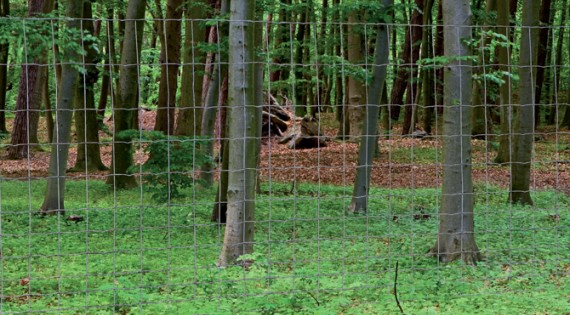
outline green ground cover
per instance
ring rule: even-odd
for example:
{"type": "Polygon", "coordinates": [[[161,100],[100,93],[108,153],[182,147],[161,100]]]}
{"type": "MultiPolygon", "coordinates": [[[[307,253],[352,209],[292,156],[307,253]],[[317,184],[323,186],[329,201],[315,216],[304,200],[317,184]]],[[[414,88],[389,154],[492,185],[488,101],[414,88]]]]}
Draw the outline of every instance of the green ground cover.
{"type": "Polygon", "coordinates": [[[365,216],[350,215],[345,210],[350,202],[351,187],[300,185],[295,193],[290,193],[290,184],[264,184],[257,200],[255,253],[245,258],[256,261],[248,268],[236,267],[218,269],[215,264],[223,239],[223,228],[209,221],[215,191],[198,188],[169,206],[154,203],[149,193],[139,190],[113,192],[101,181],[70,181],[66,193],[67,215],[82,215],[86,221],[66,225],[65,217],[40,217],[35,215],[43,198],[45,181],[4,181],[0,182],[1,257],[0,264],[1,297],[0,313],[23,312],[54,312],[68,314],[393,314],[399,313],[393,294],[395,264],[399,264],[397,293],[406,314],[568,314],[570,307],[570,230],[570,197],[553,191],[534,192],[535,207],[514,207],[505,203],[507,192],[501,188],[476,185],[476,239],[487,260],[477,266],[464,266],[460,262],[444,265],[423,254],[434,244],[437,231],[437,209],[440,198],[436,189],[371,189],[371,211],[365,216]]]}

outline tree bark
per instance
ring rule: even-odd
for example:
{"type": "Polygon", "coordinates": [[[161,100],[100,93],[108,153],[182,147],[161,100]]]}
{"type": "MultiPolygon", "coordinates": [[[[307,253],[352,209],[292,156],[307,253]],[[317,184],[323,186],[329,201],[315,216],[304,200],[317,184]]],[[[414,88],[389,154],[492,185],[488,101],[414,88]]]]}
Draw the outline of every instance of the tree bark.
{"type": "MultiPolygon", "coordinates": [[[[11,140],[11,144],[7,150],[7,157],[10,159],[21,159],[29,156],[29,153],[33,146],[38,144],[37,132],[42,96],[43,81],[47,77],[46,70],[46,54],[40,54],[36,56],[28,56],[28,50],[24,50],[24,56],[16,106],[16,116],[13,123],[13,128],[11,140]]],[[[41,13],[46,13],[53,9],[53,0],[28,0],[28,16],[31,17],[41,13]]],[[[27,46],[42,45],[42,43],[32,43],[28,42],[27,46]]],[[[31,28],[27,27],[25,32],[35,32],[31,28]]]]}
{"type": "MultiPolygon", "coordinates": [[[[412,82],[413,79],[417,77],[417,61],[419,58],[420,46],[422,35],[423,11],[420,9],[415,9],[410,17],[409,28],[406,32],[403,51],[401,53],[403,62],[400,66],[392,89],[391,104],[391,116],[393,120],[398,120],[403,102],[403,97],[409,82],[412,82]]],[[[415,0],[416,8],[423,8],[424,0],[415,0]]],[[[406,99],[407,104],[411,104],[415,101],[412,99],[406,99]]],[[[417,92],[412,93],[412,98],[417,92]]],[[[416,87],[410,85],[409,87],[416,87]]]]}
{"type": "Polygon", "coordinates": [[[145,0],[129,0],[126,19],[120,70],[119,86],[116,99],[114,118],[114,132],[115,136],[113,150],[113,158],[110,176],[107,179],[107,184],[112,185],[118,189],[130,188],[137,185],[135,177],[131,174],[129,169],[134,163],[131,150],[132,146],[130,140],[116,138],[121,131],[129,130],[133,128],[133,117],[138,111],[138,71],[142,42],[142,37],[144,28],[145,0]]]}
{"type": "MultiPolygon", "coordinates": [[[[99,76],[99,71],[96,65],[98,61],[97,52],[90,43],[84,44],[83,47],[86,52],[84,59],[86,72],[80,78],[80,83],[76,93],[75,110],[75,122],[78,147],[76,161],[73,169],[76,171],[83,171],[106,170],[107,168],[102,162],[101,157],[99,139],[99,131],[97,115],[97,109],[95,108],[94,91],[95,84],[99,76]]],[[[86,20],[82,24],[84,31],[94,34],[92,7],[91,1],[84,1],[83,15],[86,20]]]]}
{"type": "MultiPolygon", "coordinates": [[[[428,134],[432,134],[432,123],[433,115],[436,103],[434,96],[434,80],[435,72],[431,69],[424,69],[422,75],[422,83],[423,105],[424,110],[423,123],[424,131],[428,134]]],[[[433,42],[432,39],[432,28],[426,25],[432,25],[432,15],[434,0],[426,0],[424,11],[423,23],[426,27],[423,28],[422,41],[422,58],[433,58],[432,47],[433,42]]],[[[411,128],[415,129],[413,124],[411,128]]],[[[414,131],[410,129],[410,133],[414,131]]]]}
{"type": "MultiPolygon", "coordinates": [[[[214,152],[215,130],[215,123],[216,113],[219,107],[220,117],[223,106],[226,102],[225,97],[220,97],[220,93],[225,93],[227,87],[227,66],[222,66],[222,56],[218,53],[212,69],[212,73],[209,77],[211,81],[208,85],[209,86],[204,103],[204,110],[201,123],[201,135],[208,140],[204,150],[207,155],[213,156],[214,152]],[[226,88],[220,89],[221,78],[224,78],[222,85],[226,88]]],[[[205,163],[201,169],[200,178],[203,180],[206,187],[211,187],[213,184],[213,175],[212,173],[213,165],[209,163],[205,163]]],[[[226,15],[229,11],[229,5],[228,1],[223,1],[221,5],[221,14],[226,15]]],[[[219,124],[222,129],[221,138],[225,139],[225,117],[224,122],[219,124]]],[[[225,170],[222,166],[222,174],[227,170],[227,159],[221,163],[225,163],[225,170]]],[[[220,184],[223,176],[226,183],[227,183],[227,175],[222,175],[220,180],[220,184]]],[[[218,32],[222,32],[222,26],[217,25],[218,32]]],[[[214,214],[212,218],[218,218],[222,216],[214,214]]],[[[219,45],[220,43],[219,39],[221,34],[217,35],[219,45]]],[[[224,210],[224,223],[225,221],[225,208],[224,210]]],[[[227,191],[227,184],[226,187],[223,191],[227,191]]],[[[222,153],[222,158],[224,157],[222,153]]]]}
{"type": "MultiPolygon", "coordinates": [[[[294,76],[295,76],[294,83],[294,106],[296,115],[302,117],[307,114],[307,106],[306,83],[303,83],[305,70],[304,63],[304,47],[309,44],[305,42],[307,33],[305,29],[310,26],[306,24],[309,22],[309,5],[302,7],[302,11],[299,18],[299,22],[297,28],[296,40],[297,44],[295,55],[294,76]]],[[[305,3],[309,0],[301,0],[302,3],[305,3]]]]}
{"type": "MultiPolygon", "coordinates": [[[[558,28],[557,46],[554,63],[555,67],[552,71],[554,74],[554,88],[557,93],[553,95],[557,96],[561,91],[560,86],[560,80],[561,70],[563,66],[563,58],[564,38],[565,28],[558,28]]],[[[558,100],[549,97],[550,102],[550,108],[548,120],[548,124],[558,124],[557,118],[559,107],[558,100]]],[[[568,0],[562,0],[562,8],[564,8],[561,13],[561,19],[559,25],[566,25],[567,9],[568,0]]],[[[570,103],[570,99],[567,98],[567,102],[570,103]]],[[[566,117],[568,115],[570,120],[570,116],[567,113],[566,117]]]]}
{"type": "MultiPolygon", "coordinates": [[[[388,33],[388,28],[386,24],[380,24],[377,30],[377,34],[373,70],[373,80],[372,85],[368,91],[368,101],[366,107],[366,123],[364,128],[365,132],[360,143],[358,163],[355,180],[352,201],[350,207],[351,212],[356,213],[367,212],[368,198],[373,160],[376,150],[376,146],[378,139],[378,119],[381,99],[384,91],[389,55],[389,49],[390,43],[388,33]]],[[[386,10],[393,5],[393,0],[383,0],[382,5],[386,10]]]]}
{"type": "Polygon", "coordinates": [[[166,18],[163,25],[164,32],[159,35],[164,38],[161,47],[161,55],[160,59],[161,67],[161,76],[159,90],[157,115],[154,130],[161,131],[168,135],[172,135],[174,131],[175,114],[176,94],[178,82],[178,70],[180,65],[181,55],[181,28],[182,8],[183,0],[168,0],[166,7],[166,18]]]}
{"type": "MultiPolygon", "coordinates": [[[[359,140],[362,135],[362,130],[364,115],[364,104],[367,104],[366,95],[366,90],[364,82],[354,76],[349,76],[347,86],[348,106],[344,108],[347,111],[349,123],[348,132],[346,135],[351,140],[359,140]]],[[[364,63],[363,49],[362,44],[362,36],[364,24],[360,22],[360,17],[363,16],[362,11],[358,10],[353,10],[348,16],[347,55],[348,61],[352,66],[357,67],[364,63]]],[[[368,134],[363,136],[369,136],[368,134]]]]}
{"type": "MultiPolygon", "coordinates": [[[[80,62],[80,57],[78,53],[74,52],[70,52],[68,57],[71,62],[65,62],[62,66],[62,79],[58,97],[55,122],[57,126],[52,142],[47,184],[45,199],[39,211],[43,214],[51,214],[64,213],[64,201],[65,179],[70,141],[70,136],[72,121],[72,111],[78,84],[79,73],[73,66],[72,62],[80,62]]],[[[81,21],[83,9],[83,0],[68,0],[66,7],[66,16],[70,18],[67,22],[67,28],[72,29],[81,30],[81,21]]]]}
{"type": "MultiPolygon", "coordinates": [[[[474,264],[483,259],[475,242],[474,229],[474,201],[472,179],[471,141],[471,77],[472,66],[469,61],[455,60],[446,65],[444,77],[444,103],[446,107],[444,113],[444,147],[442,201],[440,211],[439,234],[435,245],[429,252],[443,262],[450,262],[461,258],[466,264],[474,264]]],[[[471,54],[470,48],[464,41],[471,39],[471,12],[469,0],[457,0],[455,1],[444,1],[442,5],[443,13],[445,45],[445,56],[452,57],[467,56],[471,54]]]]}
{"type": "MultiPolygon", "coordinates": [[[[510,92],[512,84],[511,77],[507,75],[503,75],[504,83],[499,87],[500,120],[499,148],[496,156],[494,162],[501,164],[511,162],[511,146],[512,140],[511,136],[512,122],[512,97],[510,92]]],[[[504,35],[509,39],[511,38],[509,29],[510,21],[510,14],[509,7],[505,1],[497,1],[497,33],[504,35]]],[[[499,70],[503,73],[511,73],[510,58],[511,53],[509,47],[498,46],[497,51],[499,70]]]]}
{"type": "MultiPolygon", "coordinates": [[[[9,46],[8,42],[0,45],[0,134],[6,134],[7,132],[5,114],[6,105],[7,81],[7,67],[9,52],[9,46]]],[[[10,7],[9,0],[0,0],[0,17],[10,16],[10,7]]]]}
{"type": "Polygon", "coordinates": [[[514,141],[513,156],[513,160],[511,164],[511,180],[509,200],[512,203],[518,203],[530,205],[533,203],[530,194],[530,175],[532,152],[534,140],[534,95],[536,79],[533,72],[537,64],[538,29],[536,28],[539,24],[539,2],[532,0],[523,0],[522,30],[520,46],[519,74],[520,78],[519,89],[520,104],[517,109],[513,135],[514,141]]]}
{"type": "MultiPolygon", "coordinates": [[[[552,18],[550,13],[551,11],[552,0],[542,0],[541,2],[539,22],[542,27],[539,31],[539,40],[537,56],[536,81],[535,102],[534,100],[535,108],[535,118],[534,125],[535,129],[539,125],[541,120],[540,109],[541,99],[543,88],[543,84],[545,80],[545,68],[547,55],[551,52],[551,48],[548,46],[549,40],[552,35],[552,18]]],[[[548,89],[546,89],[547,93],[548,89]]]]}
{"type": "Polygon", "coordinates": [[[175,135],[190,136],[201,135],[201,127],[203,108],[203,98],[204,64],[206,58],[206,54],[203,50],[197,49],[198,45],[204,43],[206,39],[206,30],[201,19],[206,18],[205,5],[207,4],[203,0],[196,3],[187,3],[188,7],[186,11],[185,34],[183,53],[184,64],[182,67],[181,92],[180,105],[176,125],[175,135]]]}
{"type": "Polygon", "coordinates": [[[231,1],[230,10],[229,51],[229,129],[229,152],[227,202],[227,220],[223,246],[219,258],[218,265],[223,267],[234,264],[241,255],[253,252],[256,167],[257,164],[256,147],[257,142],[255,138],[259,124],[256,106],[252,106],[255,102],[255,25],[251,22],[255,16],[255,0],[231,1]]]}

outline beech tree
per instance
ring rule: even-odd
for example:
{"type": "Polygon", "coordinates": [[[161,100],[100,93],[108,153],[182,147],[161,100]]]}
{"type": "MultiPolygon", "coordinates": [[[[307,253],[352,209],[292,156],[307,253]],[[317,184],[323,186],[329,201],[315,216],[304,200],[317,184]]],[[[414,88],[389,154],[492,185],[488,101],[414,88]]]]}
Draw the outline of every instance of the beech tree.
{"type": "Polygon", "coordinates": [[[511,178],[509,200],[513,203],[519,203],[532,205],[532,200],[530,194],[530,174],[534,135],[534,119],[535,87],[536,77],[533,72],[537,62],[538,36],[539,14],[540,2],[533,0],[523,0],[522,26],[522,30],[520,46],[519,74],[520,78],[519,89],[519,98],[520,105],[517,106],[516,114],[516,118],[513,131],[513,147],[511,169],[511,178]]]}
{"type": "MultiPolygon", "coordinates": [[[[376,149],[376,144],[378,140],[378,121],[380,101],[385,90],[385,84],[389,54],[389,43],[388,28],[386,24],[380,24],[377,29],[376,45],[375,46],[372,84],[368,90],[368,102],[365,108],[365,123],[363,128],[364,133],[361,139],[359,153],[358,162],[351,206],[350,209],[353,213],[358,213],[363,211],[367,211],[368,197],[373,159],[376,149]]],[[[382,3],[386,12],[393,4],[393,0],[383,0],[382,3]]]]}
{"type": "Polygon", "coordinates": [[[228,147],[229,152],[227,200],[227,220],[223,246],[219,257],[218,266],[227,266],[233,264],[241,255],[253,252],[254,222],[256,168],[257,164],[257,142],[256,138],[259,121],[259,117],[257,113],[255,91],[255,23],[251,22],[255,16],[255,0],[237,0],[230,3],[229,53],[229,101],[228,121],[230,141],[228,147]]]}
{"type": "MultiPolygon", "coordinates": [[[[62,74],[57,103],[55,111],[56,115],[55,122],[56,126],[52,141],[46,193],[45,198],[40,210],[42,214],[64,213],[64,202],[65,180],[70,140],[70,136],[72,121],[72,112],[79,76],[76,66],[72,63],[80,63],[81,59],[79,53],[69,49],[65,55],[66,62],[62,63],[62,74]]],[[[68,0],[66,4],[66,16],[70,18],[67,22],[68,28],[74,30],[81,31],[81,21],[83,9],[83,0],[68,0]]]]}
{"type": "Polygon", "coordinates": [[[472,178],[471,141],[471,120],[472,108],[471,104],[472,64],[461,57],[472,55],[467,43],[471,38],[471,15],[470,0],[457,0],[455,1],[443,1],[444,48],[445,54],[449,61],[445,68],[444,75],[444,127],[443,134],[444,142],[442,198],[440,212],[439,232],[436,243],[429,253],[443,262],[450,262],[461,258],[466,264],[474,264],[483,259],[475,242],[474,227],[474,202],[472,178]]]}
{"type": "Polygon", "coordinates": [[[197,1],[187,2],[185,27],[184,44],[182,50],[183,61],[181,83],[181,95],[179,103],[179,112],[176,119],[176,126],[175,135],[188,136],[200,135],[201,127],[203,106],[202,101],[204,73],[205,52],[197,48],[200,44],[205,42],[206,38],[205,34],[206,30],[203,19],[207,17],[205,0],[197,1]]]}
{"type": "MultiPolygon", "coordinates": [[[[42,91],[43,83],[47,76],[46,54],[42,53],[35,55],[28,54],[29,50],[25,49],[24,54],[17,99],[16,108],[16,116],[14,120],[11,140],[11,144],[7,151],[9,159],[21,159],[28,156],[31,145],[38,144],[37,132],[39,117],[39,111],[42,99],[42,91]]],[[[54,4],[54,0],[28,0],[28,16],[31,17],[41,13],[47,13],[53,10],[54,4]]],[[[49,50],[49,46],[45,45],[38,36],[28,36],[34,32],[33,27],[26,26],[26,30],[23,36],[27,36],[29,46],[41,47],[47,51],[49,50]]]]}
{"type": "MultiPolygon", "coordinates": [[[[99,140],[99,131],[97,115],[95,104],[95,84],[99,76],[99,71],[96,66],[98,55],[93,43],[89,41],[83,41],[83,47],[86,53],[83,58],[85,65],[85,73],[80,76],[80,83],[77,88],[75,107],[75,121],[77,140],[77,155],[74,170],[78,171],[103,170],[107,169],[101,159],[99,140]]],[[[91,1],[85,1],[83,11],[84,21],[81,28],[90,34],[94,34],[92,7],[91,1]]]]}
{"type": "Polygon", "coordinates": [[[166,19],[158,22],[164,25],[158,29],[164,31],[158,34],[161,42],[161,53],[160,57],[161,69],[161,75],[158,99],[158,107],[154,130],[165,132],[165,134],[173,134],[174,128],[175,114],[176,94],[178,82],[178,71],[181,58],[181,30],[182,6],[184,1],[180,0],[168,0],[166,6],[166,19]]]}
{"type": "Polygon", "coordinates": [[[107,179],[107,183],[115,187],[120,189],[133,187],[137,185],[135,178],[128,170],[134,163],[131,150],[132,146],[130,140],[116,137],[122,131],[128,130],[133,128],[133,115],[137,113],[138,85],[138,71],[142,42],[144,26],[144,19],[146,0],[129,0],[127,11],[124,36],[122,47],[120,72],[119,85],[117,93],[114,111],[114,127],[115,139],[113,149],[113,158],[110,176],[107,179]]]}

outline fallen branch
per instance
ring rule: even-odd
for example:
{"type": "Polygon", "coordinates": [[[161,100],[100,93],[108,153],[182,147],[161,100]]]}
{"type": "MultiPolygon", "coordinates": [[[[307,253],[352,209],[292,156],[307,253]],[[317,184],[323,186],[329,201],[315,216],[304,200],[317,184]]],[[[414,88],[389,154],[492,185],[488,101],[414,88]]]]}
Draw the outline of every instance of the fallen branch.
{"type": "Polygon", "coordinates": [[[398,268],[398,261],[396,261],[395,273],[394,282],[394,294],[397,305],[400,310],[402,314],[405,314],[403,309],[398,298],[397,293],[397,286],[398,268]]]}

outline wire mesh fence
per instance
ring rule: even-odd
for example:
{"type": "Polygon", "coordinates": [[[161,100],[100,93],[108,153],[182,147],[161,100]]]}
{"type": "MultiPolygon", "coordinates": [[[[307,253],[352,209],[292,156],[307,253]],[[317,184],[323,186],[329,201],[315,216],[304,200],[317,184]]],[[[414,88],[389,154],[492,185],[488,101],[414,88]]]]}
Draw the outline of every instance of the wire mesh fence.
{"type": "Polygon", "coordinates": [[[187,18],[196,8],[187,10],[185,17],[164,18],[154,6],[145,14],[134,2],[120,19],[94,11],[92,18],[72,19],[49,16],[20,18],[2,17],[0,73],[7,132],[2,142],[0,168],[0,313],[177,314],[390,314],[399,313],[564,314],[569,308],[570,134],[568,130],[568,54],[563,51],[565,26],[499,27],[480,20],[479,25],[444,25],[437,17],[422,17],[418,10],[410,10],[412,22],[398,23],[403,11],[392,11],[394,21],[381,15],[367,22],[363,11],[314,11],[314,19],[303,20],[301,12],[275,9],[261,19],[251,19],[238,9],[219,18],[187,18]],[[527,190],[515,184],[528,171],[527,190]],[[449,54],[453,44],[463,47],[463,53],[449,54]],[[552,40],[547,47],[541,47],[543,32],[552,40]],[[386,63],[377,62],[384,52],[386,63]]]}

